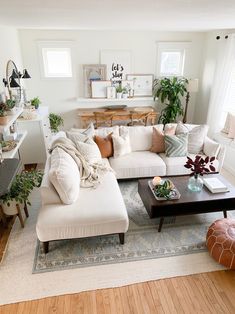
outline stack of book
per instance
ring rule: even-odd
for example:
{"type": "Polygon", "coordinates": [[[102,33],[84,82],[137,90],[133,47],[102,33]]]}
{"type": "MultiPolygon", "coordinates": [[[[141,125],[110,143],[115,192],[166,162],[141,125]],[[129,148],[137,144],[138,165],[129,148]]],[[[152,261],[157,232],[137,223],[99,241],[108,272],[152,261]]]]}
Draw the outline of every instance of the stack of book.
{"type": "Polygon", "coordinates": [[[212,178],[205,178],[203,179],[204,185],[211,191],[209,192],[216,193],[220,193],[227,192],[229,191],[227,186],[217,178],[210,177],[212,178]]]}

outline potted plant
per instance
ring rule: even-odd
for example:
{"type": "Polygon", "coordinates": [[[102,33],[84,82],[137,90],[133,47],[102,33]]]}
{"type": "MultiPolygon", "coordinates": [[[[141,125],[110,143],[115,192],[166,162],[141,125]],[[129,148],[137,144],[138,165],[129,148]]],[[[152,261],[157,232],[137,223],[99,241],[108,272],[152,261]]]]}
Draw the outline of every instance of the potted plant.
{"type": "Polygon", "coordinates": [[[129,94],[129,92],[127,88],[123,88],[122,91],[122,98],[127,99],[129,94]]]}
{"type": "Polygon", "coordinates": [[[175,77],[171,78],[155,79],[153,85],[153,95],[154,99],[159,98],[161,102],[166,107],[162,109],[158,122],[165,124],[169,123],[176,122],[178,116],[183,115],[183,110],[181,102],[181,99],[185,94],[187,92],[186,85],[189,81],[185,78],[181,77],[175,77]]]}
{"type": "Polygon", "coordinates": [[[41,102],[39,98],[40,97],[36,97],[32,99],[31,98],[30,104],[31,102],[31,106],[32,106],[36,109],[38,109],[40,104],[41,104],[41,102]]]}
{"type": "Polygon", "coordinates": [[[59,132],[59,127],[62,126],[64,121],[62,117],[59,115],[52,113],[49,114],[50,127],[52,132],[55,133],[59,132]]]}
{"type": "Polygon", "coordinates": [[[8,123],[7,108],[5,103],[1,103],[0,106],[0,125],[6,125],[8,123]]]}
{"type": "Polygon", "coordinates": [[[15,108],[16,102],[16,101],[12,99],[7,99],[6,102],[7,113],[10,115],[14,115],[16,111],[16,106],[15,108]]]}
{"type": "Polygon", "coordinates": [[[116,87],[117,99],[121,99],[122,97],[123,88],[122,88],[120,84],[116,87]]]}
{"type": "Polygon", "coordinates": [[[16,205],[18,204],[21,210],[26,204],[31,205],[29,201],[29,196],[34,187],[39,187],[41,184],[42,179],[43,175],[41,171],[23,171],[22,173],[17,175],[12,184],[9,192],[5,194],[0,197],[1,203],[3,210],[6,215],[14,215],[18,213],[16,205]]]}

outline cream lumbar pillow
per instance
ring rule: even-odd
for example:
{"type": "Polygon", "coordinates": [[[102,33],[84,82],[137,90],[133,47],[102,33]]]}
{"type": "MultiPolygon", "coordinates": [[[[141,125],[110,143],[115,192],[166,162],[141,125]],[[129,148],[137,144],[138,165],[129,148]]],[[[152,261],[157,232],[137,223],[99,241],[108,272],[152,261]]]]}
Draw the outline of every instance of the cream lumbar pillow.
{"type": "Polygon", "coordinates": [[[59,195],[61,200],[65,204],[71,204],[75,202],[78,198],[80,189],[80,173],[77,165],[73,158],[67,153],[62,149],[57,147],[52,151],[51,158],[51,164],[49,172],[49,178],[54,187],[59,195]]]}
{"type": "Polygon", "coordinates": [[[75,144],[78,150],[89,163],[98,163],[102,161],[102,157],[98,146],[92,139],[88,138],[84,141],[86,142],[76,142],[75,144]]]}
{"type": "Polygon", "coordinates": [[[123,131],[122,135],[118,136],[116,135],[112,135],[113,144],[114,154],[114,158],[115,158],[131,153],[131,148],[129,135],[128,131],[124,132],[123,131]]]}

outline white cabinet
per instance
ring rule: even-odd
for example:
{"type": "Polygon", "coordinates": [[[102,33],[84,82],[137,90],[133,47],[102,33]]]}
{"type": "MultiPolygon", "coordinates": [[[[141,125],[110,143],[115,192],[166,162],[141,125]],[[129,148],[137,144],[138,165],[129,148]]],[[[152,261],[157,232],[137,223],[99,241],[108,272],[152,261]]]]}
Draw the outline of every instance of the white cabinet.
{"type": "Polygon", "coordinates": [[[48,107],[40,106],[37,113],[37,118],[30,120],[23,119],[21,118],[17,120],[17,126],[20,133],[27,131],[27,137],[19,149],[21,157],[23,164],[30,164],[35,163],[39,164],[41,163],[45,163],[48,151],[51,135],[48,114],[49,116],[48,107]]]}

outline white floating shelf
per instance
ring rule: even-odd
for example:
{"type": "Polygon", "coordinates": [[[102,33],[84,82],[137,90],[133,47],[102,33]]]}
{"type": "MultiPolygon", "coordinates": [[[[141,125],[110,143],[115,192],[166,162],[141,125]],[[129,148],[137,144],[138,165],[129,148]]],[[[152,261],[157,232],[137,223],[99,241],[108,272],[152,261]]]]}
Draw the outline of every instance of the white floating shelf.
{"type": "Polygon", "coordinates": [[[0,133],[1,133],[7,130],[16,120],[21,114],[23,112],[23,108],[18,108],[15,114],[13,115],[9,115],[8,118],[8,123],[5,125],[0,125],[0,133]]]}
{"type": "Polygon", "coordinates": [[[89,103],[100,102],[108,102],[106,103],[115,102],[132,102],[145,101],[154,102],[153,97],[134,97],[132,98],[128,98],[124,99],[124,98],[119,99],[115,98],[116,99],[100,98],[77,98],[76,100],[79,102],[85,102],[89,103]]]}
{"type": "Polygon", "coordinates": [[[8,152],[4,152],[3,154],[3,158],[14,158],[14,157],[16,154],[19,148],[23,142],[27,134],[27,131],[22,132],[24,133],[19,133],[16,140],[17,142],[18,140],[17,145],[15,148],[8,152]]]}

